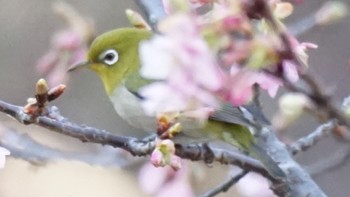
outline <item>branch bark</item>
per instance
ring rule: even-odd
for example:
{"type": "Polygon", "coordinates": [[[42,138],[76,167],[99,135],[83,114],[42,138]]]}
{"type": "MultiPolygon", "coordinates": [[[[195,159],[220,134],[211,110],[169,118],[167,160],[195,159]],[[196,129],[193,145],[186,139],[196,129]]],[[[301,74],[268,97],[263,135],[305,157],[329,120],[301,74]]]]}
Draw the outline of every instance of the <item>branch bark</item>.
{"type": "Polygon", "coordinates": [[[274,131],[269,128],[265,127],[258,133],[257,139],[257,143],[270,155],[272,160],[285,172],[286,176],[282,181],[285,184],[279,185],[275,184],[271,187],[277,195],[285,197],[296,197],[294,196],[303,197],[324,197],[326,196],[323,192],[318,186],[312,179],[308,173],[293,159],[292,156],[287,149],[286,145],[279,141],[274,133],[274,131]]]}
{"type": "Polygon", "coordinates": [[[199,197],[213,197],[219,194],[219,193],[226,192],[235,184],[242,178],[249,172],[244,170],[238,174],[229,178],[228,180],[224,182],[220,185],[204,194],[199,197]]]}
{"type": "Polygon", "coordinates": [[[145,15],[148,22],[154,31],[155,29],[156,31],[156,25],[158,22],[160,20],[165,17],[166,14],[165,13],[162,1],[160,0],[135,0],[135,1],[141,9],[144,14],[145,15]]]}
{"type": "MultiPolygon", "coordinates": [[[[35,124],[41,127],[47,128],[49,130],[79,139],[84,142],[98,143],[104,145],[110,145],[117,148],[121,148],[132,154],[134,156],[148,156],[153,150],[155,146],[154,141],[147,140],[140,140],[136,138],[116,135],[104,130],[99,129],[87,126],[82,126],[72,122],[68,121],[68,119],[60,115],[56,107],[52,107],[48,110],[49,114],[46,116],[39,116],[33,119],[30,115],[24,113],[22,107],[10,104],[0,100],[0,111],[7,114],[23,124],[35,124]]],[[[176,144],[176,154],[182,158],[194,161],[203,161],[207,163],[210,163],[215,161],[224,164],[235,165],[249,171],[253,171],[261,174],[270,180],[276,182],[277,180],[269,174],[259,161],[245,155],[231,151],[228,151],[223,149],[215,148],[201,144],[192,144],[186,145],[176,144]]]]}
{"type": "Polygon", "coordinates": [[[331,132],[331,131],[336,125],[335,121],[330,121],[321,125],[314,131],[308,135],[299,139],[293,144],[289,146],[289,149],[292,155],[295,155],[301,151],[305,151],[312,147],[313,146],[322,138],[329,135],[331,132]]]}
{"type": "Polygon", "coordinates": [[[4,147],[11,152],[11,157],[22,159],[36,165],[41,165],[51,161],[60,160],[72,160],[81,161],[93,165],[103,165],[101,166],[110,165],[117,166],[121,167],[126,166],[133,162],[128,158],[126,158],[125,152],[119,149],[114,149],[110,147],[101,147],[99,151],[90,152],[76,151],[64,151],[57,148],[53,148],[43,144],[34,139],[29,135],[25,133],[20,133],[13,129],[9,128],[0,125],[0,146],[4,147]]]}

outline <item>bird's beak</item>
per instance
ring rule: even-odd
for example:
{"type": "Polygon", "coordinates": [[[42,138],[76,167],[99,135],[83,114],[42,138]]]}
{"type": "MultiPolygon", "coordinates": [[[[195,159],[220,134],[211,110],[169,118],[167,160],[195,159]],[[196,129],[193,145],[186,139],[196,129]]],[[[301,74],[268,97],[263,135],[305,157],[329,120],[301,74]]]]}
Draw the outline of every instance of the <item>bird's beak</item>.
{"type": "Polygon", "coordinates": [[[83,61],[85,62],[81,62],[73,65],[68,68],[67,72],[70,72],[81,68],[85,68],[89,66],[90,64],[91,66],[91,63],[87,61],[83,61]]]}

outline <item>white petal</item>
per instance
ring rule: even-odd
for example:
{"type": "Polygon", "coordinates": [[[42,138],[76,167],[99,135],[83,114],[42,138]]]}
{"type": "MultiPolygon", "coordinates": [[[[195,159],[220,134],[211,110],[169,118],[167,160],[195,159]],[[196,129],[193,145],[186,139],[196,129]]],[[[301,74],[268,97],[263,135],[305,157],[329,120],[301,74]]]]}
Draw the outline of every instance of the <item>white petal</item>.
{"type": "Polygon", "coordinates": [[[141,43],[139,49],[141,65],[140,74],[144,77],[149,79],[162,80],[166,79],[170,75],[173,68],[174,61],[168,49],[171,45],[170,41],[160,36],[158,36],[149,41],[145,41],[141,43]]]}
{"type": "Polygon", "coordinates": [[[160,112],[174,112],[179,111],[184,109],[187,103],[187,101],[180,96],[182,95],[178,92],[175,93],[173,89],[171,87],[164,83],[160,82],[156,82],[144,87],[140,90],[141,95],[143,95],[146,99],[142,103],[142,105],[145,111],[148,115],[154,115],[160,112]]]}
{"type": "Polygon", "coordinates": [[[6,149],[2,147],[0,147],[0,155],[5,155],[3,156],[9,155],[10,155],[10,154],[9,150],[6,149]]]}

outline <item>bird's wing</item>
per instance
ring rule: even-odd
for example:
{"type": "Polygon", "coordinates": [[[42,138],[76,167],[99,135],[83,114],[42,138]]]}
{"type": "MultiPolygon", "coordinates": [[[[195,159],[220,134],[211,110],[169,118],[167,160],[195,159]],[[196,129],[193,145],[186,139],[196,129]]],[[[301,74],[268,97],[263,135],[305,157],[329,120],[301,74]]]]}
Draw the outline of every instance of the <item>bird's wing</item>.
{"type": "Polygon", "coordinates": [[[231,106],[233,105],[227,104],[223,104],[220,108],[216,109],[213,114],[209,117],[209,119],[217,121],[222,122],[237,124],[241,124],[245,125],[249,123],[248,122],[242,115],[242,112],[236,107],[231,106]]]}
{"type": "Polygon", "coordinates": [[[209,117],[212,120],[229,123],[234,124],[246,125],[250,125],[250,120],[246,119],[247,115],[245,113],[245,116],[243,110],[246,110],[246,112],[250,113],[253,119],[258,122],[264,125],[268,125],[270,124],[266,117],[263,115],[259,107],[255,106],[254,104],[250,104],[242,107],[235,107],[228,103],[224,103],[220,108],[216,109],[214,113],[209,117]]]}
{"type": "MultiPolygon", "coordinates": [[[[216,109],[214,113],[209,117],[210,120],[214,120],[220,122],[230,123],[231,124],[250,125],[249,121],[243,115],[242,108],[248,111],[256,121],[262,124],[266,125],[270,124],[266,117],[262,113],[259,107],[253,104],[250,104],[239,108],[235,107],[228,103],[224,103],[226,104],[222,104],[220,108],[216,109]]],[[[140,76],[138,72],[129,75],[124,82],[125,87],[133,94],[140,99],[146,99],[140,94],[138,89],[155,81],[153,80],[146,79],[140,76]]]]}

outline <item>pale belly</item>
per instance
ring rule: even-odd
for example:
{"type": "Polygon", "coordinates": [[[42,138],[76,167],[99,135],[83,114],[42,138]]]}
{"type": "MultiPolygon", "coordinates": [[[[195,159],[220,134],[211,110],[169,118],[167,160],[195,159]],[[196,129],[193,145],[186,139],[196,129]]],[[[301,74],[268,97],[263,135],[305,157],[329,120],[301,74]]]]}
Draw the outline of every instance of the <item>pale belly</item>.
{"type": "Polygon", "coordinates": [[[146,131],[147,132],[152,133],[156,132],[156,118],[154,117],[147,116],[144,112],[140,103],[140,100],[135,95],[131,93],[124,87],[119,87],[121,88],[116,89],[110,97],[110,99],[113,104],[114,108],[119,116],[126,121],[131,125],[135,127],[146,131]]]}
{"type": "MultiPolygon", "coordinates": [[[[151,133],[156,133],[156,117],[146,115],[140,103],[140,99],[133,94],[128,91],[125,87],[121,87],[116,90],[113,93],[110,97],[110,99],[118,115],[132,126],[140,129],[146,132],[151,133]]],[[[194,139],[198,140],[207,138],[204,133],[200,132],[202,125],[194,126],[193,121],[184,121],[186,122],[181,122],[183,130],[180,136],[184,136],[187,137],[194,139]]]]}

